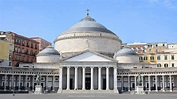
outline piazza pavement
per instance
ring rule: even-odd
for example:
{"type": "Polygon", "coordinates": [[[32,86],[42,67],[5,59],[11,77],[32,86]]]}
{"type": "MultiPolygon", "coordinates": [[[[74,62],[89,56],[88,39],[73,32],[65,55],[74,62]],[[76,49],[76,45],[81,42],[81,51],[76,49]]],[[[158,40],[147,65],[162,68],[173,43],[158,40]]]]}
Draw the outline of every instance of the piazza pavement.
{"type": "Polygon", "coordinates": [[[152,94],[140,95],[124,94],[38,94],[40,95],[32,94],[15,94],[15,96],[12,95],[14,94],[0,94],[0,99],[177,99],[177,93],[169,94],[160,94],[156,93],[158,94],[152,94]]]}

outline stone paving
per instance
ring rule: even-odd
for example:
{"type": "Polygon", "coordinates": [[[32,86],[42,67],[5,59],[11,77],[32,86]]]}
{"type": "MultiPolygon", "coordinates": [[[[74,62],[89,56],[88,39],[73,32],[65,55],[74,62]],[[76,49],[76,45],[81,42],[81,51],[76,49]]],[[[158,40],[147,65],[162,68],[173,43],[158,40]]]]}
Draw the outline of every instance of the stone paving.
{"type": "Polygon", "coordinates": [[[34,94],[15,94],[15,96],[12,95],[14,94],[0,94],[0,99],[177,99],[177,94],[155,94],[139,95],[123,94],[42,94],[38,95],[34,94]]]}

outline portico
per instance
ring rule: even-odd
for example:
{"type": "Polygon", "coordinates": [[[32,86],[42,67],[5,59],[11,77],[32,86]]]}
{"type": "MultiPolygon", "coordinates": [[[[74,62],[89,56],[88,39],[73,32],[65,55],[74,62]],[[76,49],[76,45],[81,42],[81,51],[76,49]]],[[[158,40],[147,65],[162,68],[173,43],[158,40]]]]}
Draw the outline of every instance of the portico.
{"type": "Polygon", "coordinates": [[[109,59],[110,58],[104,56],[100,56],[100,54],[91,52],[86,52],[68,59],[64,60],[60,63],[60,76],[59,82],[60,82],[58,93],[61,93],[63,89],[64,90],[115,90],[115,92],[119,92],[117,90],[117,62],[116,64],[115,60],[109,59]],[[86,59],[80,57],[85,57],[83,56],[88,56],[90,57],[86,59]],[[62,83],[62,82],[66,82],[67,83],[62,83]]]}

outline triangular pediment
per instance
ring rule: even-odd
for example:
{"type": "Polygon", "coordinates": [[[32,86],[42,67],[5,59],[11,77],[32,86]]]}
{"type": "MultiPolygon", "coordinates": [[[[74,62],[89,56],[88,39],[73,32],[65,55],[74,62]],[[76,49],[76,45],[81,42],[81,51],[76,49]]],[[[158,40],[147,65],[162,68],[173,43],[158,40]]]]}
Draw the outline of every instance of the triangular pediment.
{"type": "Polygon", "coordinates": [[[100,55],[96,53],[89,52],[85,52],[85,53],[80,54],[70,58],[69,58],[64,61],[86,61],[84,62],[89,61],[95,62],[93,61],[98,62],[111,62],[112,60],[108,58],[107,57],[107,56],[100,55]]]}

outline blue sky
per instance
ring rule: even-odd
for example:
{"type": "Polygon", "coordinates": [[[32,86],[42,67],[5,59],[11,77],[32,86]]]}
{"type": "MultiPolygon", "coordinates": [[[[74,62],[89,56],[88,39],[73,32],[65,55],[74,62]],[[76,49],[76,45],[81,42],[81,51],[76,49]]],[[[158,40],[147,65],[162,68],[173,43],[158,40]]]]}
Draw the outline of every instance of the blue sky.
{"type": "Polygon", "coordinates": [[[38,36],[43,38],[53,43],[57,36],[84,17],[86,16],[86,8],[90,9],[90,16],[113,32],[116,33],[123,42],[124,43],[130,43],[139,41],[140,42],[166,42],[170,43],[177,42],[177,0],[0,0],[0,30],[7,31],[12,31],[18,34],[23,35],[29,37],[34,37],[38,36]]]}

